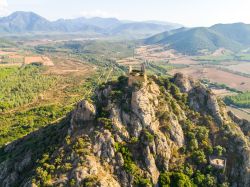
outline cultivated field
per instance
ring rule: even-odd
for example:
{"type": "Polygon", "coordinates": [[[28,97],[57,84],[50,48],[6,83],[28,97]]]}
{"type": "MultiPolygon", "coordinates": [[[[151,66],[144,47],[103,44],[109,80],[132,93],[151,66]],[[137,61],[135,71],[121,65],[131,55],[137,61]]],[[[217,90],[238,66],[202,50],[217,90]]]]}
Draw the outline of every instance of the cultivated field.
{"type": "Polygon", "coordinates": [[[179,57],[174,59],[172,59],[168,62],[171,64],[184,65],[196,65],[200,63],[192,59],[192,57],[182,56],[179,57]]]}
{"type": "Polygon", "coordinates": [[[227,66],[226,68],[227,68],[234,71],[245,73],[250,75],[250,62],[243,62],[245,63],[241,62],[239,62],[236,64],[227,66]]]}
{"type": "Polygon", "coordinates": [[[239,109],[232,107],[228,106],[227,109],[231,111],[237,116],[240,118],[245,119],[249,121],[250,121],[250,109],[245,109],[241,110],[243,109],[239,109]]]}
{"type": "Polygon", "coordinates": [[[192,77],[196,79],[208,79],[212,81],[213,82],[222,83],[227,85],[232,88],[234,88],[241,91],[249,91],[250,89],[250,78],[245,77],[231,73],[216,69],[217,68],[207,68],[200,66],[194,66],[190,67],[181,69],[175,69],[170,72],[172,75],[178,72],[180,72],[192,77]]]}
{"type": "Polygon", "coordinates": [[[237,94],[226,89],[221,89],[217,88],[219,89],[214,88],[212,89],[211,89],[213,93],[219,97],[224,98],[222,97],[228,96],[232,96],[237,94]]]}
{"type": "Polygon", "coordinates": [[[24,52],[19,49],[10,49],[7,51],[0,50],[0,65],[15,65],[13,66],[25,64],[39,63],[45,66],[52,66],[54,65],[52,61],[49,57],[41,55],[33,54],[30,52],[26,51],[24,52]]]}
{"type": "Polygon", "coordinates": [[[165,49],[161,46],[142,46],[140,47],[139,47],[135,50],[135,54],[138,59],[142,59],[148,61],[156,61],[154,62],[161,61],[170,61],[168,60],[176,58],[179,56],[172,50],[167,50],[165,49]]]}
{"type": "Polygon", "coordinates": [[[55,66],[48,68],[47,73],[49,74],[64,75],[68,75],[70,74],[76,76],[82,76],[86,77],[94,73],[96,68],[95,67],[88,64],[80,61],[76,59],[70,59],[65,57],[65,58],[58,56],[56,56],[52,58],[55,66]]]}
{"type": "Polygon", "coordinates": [[[24,64],[40,63],[44,65],[45,66],[54,66],[54,65],[51,59],[45,56],[28,56],[24,57],[24,64]]]}

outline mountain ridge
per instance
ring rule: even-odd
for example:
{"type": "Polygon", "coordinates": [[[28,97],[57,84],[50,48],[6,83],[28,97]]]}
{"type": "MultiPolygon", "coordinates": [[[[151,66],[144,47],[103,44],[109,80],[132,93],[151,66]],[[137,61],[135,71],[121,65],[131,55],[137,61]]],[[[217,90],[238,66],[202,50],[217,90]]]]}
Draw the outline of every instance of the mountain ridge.
{"type": "Polygon", "coordinates": [[[250,25],[242,23],[235,23],[233,24],[217,24],[210,27],[183,28],[181,29],[173,30],[161,33],[146,39],[144,41],[145,44],[160,44],[167,45],[171,48],[175,49],[179,52],[186,54],[199,54],[199,51],[203,50],[214,51],[220,48],[228,49],[234,51],[238,51],[242,49],[246,48],[250,46],[250,25]]]}
{"type": "Polygon", "coordinates": [[[19,34],[26,33],[49,32],[76,33],[77,32],[81,33],[90,32],[102,35],[112,35],[116,34],[121,35],[121,33],[125,34],[138,34],[144,36],[152,35],[164,31],[173,29],[177,27],[178,28],[177,24],[172,23],[168,25],[167,23],[163,24],[156,23],[140,22],[124,22],[115,18],[99,18],[101,17],[86,18],[82,17],[73,19],[59,19],[55,21],[50,21],[33,12],[17,11],[6,17],[0,18],[0,33],[5,34],[19,34]]]}

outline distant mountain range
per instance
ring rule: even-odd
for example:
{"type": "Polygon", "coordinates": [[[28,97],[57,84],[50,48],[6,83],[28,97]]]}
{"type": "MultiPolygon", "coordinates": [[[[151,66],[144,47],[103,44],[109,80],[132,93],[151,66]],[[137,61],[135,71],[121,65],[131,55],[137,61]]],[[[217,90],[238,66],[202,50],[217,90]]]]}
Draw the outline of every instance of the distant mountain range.
{"type": "Polygon", "coordinates": [[[222,48],[228,49],[234,51],[238,51],[242,49],[250,47],[250,25],[242,23],[236,23],[232,24],[217,24],[211,27],[207,28],[203,27],[193,28],[182,28],[161,33],[144,40],[145,44],[162,44],[168,46],[169,48],[177,50],[179,52],[186,54],[197,54],[198,52],[203,50],[214,51],[217,49],[222,48]]]}
{"type": "Polygon", "coordinates": [[[56,21],[50,21],[32,12],[15,12],[8,16],[0,18],[0,34],[13,34],[36,33],[46,33],[50,32],[61,33],[70,33],[91,34],[95,35],[130,36],[139,36],[143,37],[153,35],[162,32],[174,29],[181,27],[181,25],[172,23],[168,23],[152,21],[140,22],[126,21],[121,21],[115,18],[98,18],[100,17],[86,19],[88,18],[64,19],[60,19],[56,21]]]}

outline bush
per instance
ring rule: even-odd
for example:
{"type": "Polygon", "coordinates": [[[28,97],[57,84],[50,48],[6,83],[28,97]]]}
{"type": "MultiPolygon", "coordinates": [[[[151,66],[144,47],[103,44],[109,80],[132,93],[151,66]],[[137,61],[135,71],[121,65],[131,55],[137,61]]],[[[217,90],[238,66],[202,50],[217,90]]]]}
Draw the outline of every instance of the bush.
{"type": "Polygon", "coordinates": [[[159,179],[159,183],[160,187],[170,187],[171,182],[170,175],[172,174],[168,173],[162,173],[161,175],[160,173],[159,179]]]}
{"type": "Polygon", "coordinates": [[[214,177],[209,174],[206,175],[202,174],[199,170],[194,174],[194,178],[193,180],[195,184],[201,187],[207,187],[207,186],[211,187],[216,186],[216,182],[217,184],[215,177],[214,177]]]}
{"type": "Polygon", "coordinates": [[[150,143],[151,142],[154,140],[154,135],[151,134],[148,130],[144,129],[141,133],[140,139],[141,141],[150,143]]]}
{"type": "Polygon", "coordinates": [[[139,178],[136,182],[136,185],[139,187],[152,187],[152,184],[150,180],[148,179],[143,178],[139,178]]]}
{"type": "Polygon", "coordinates": [[[88,187],[93,187],[97,186],[98,182],[98,180],[96,176],[90,176],[92,177],[85,178],[83,181],[81,186],[88,187]]]}
{"type": "Polygon", "coordinates": [[[182,100],[182,95],[180,91],[180,90],[176,85],[172,84],[170,89],[170,93],[172,94],[174,98],[178,100],[182,100]]]}
{"type": "Polygon", "coordinates": [[[223,147],[218,145],[219,146],[214,147],[214,154],[218,156],[222,156],[225,151],[225,147],[224,149],[223,147]]]}
{"type": "Polygon", "coordinates": [[[203,186],[204,182],[205,184],[206,176],[199,171],[197,171],[194,176],[194,183],[198,185],[199,186],[203,186]]]}
{"type": "Polygon", "coordinates": [[[198,164],[206,164],[207,163],[206,156],[202,150],[197,150],[199,151],[195,151],[192,155],[192,157],[195,163],[198,164]]]}
{"type": "Polygon", "coordinates": [[[75,179],[71,179],[69,183],[70,186],[75,186],[76,184],[76,180],[75,179]]]}
{"type": "Polygon", "coordinates": [[[112,120],[108,118],[98,118],[98,122],[101,123],[99,124],[104,126],[104,128],[111,130],[112,130],[112,120]]]}
{"type": "Polygon", "coordinates": [[[165,173],[162,173],[159,178],[159,183],[160,187],[192,187],[193,185],[192,181],[191,180],[188,176],[183,173],[177,172],[169,172],[165,173]]]}
{"type": "Polygon", "coordinates": [[[190,139],[189,146],[189,150],[193,151],[198,149],[199,148],[198,145],[198,141],[196,139],[192,139],[191,141],[190,139]]]}

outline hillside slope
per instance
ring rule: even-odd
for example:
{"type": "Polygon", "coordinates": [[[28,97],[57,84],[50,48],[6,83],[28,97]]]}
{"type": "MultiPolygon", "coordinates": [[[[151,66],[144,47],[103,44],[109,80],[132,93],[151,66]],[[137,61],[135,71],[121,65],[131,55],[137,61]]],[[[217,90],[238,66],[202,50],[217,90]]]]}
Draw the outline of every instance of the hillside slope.
{"type": "Polygon", "coordinates": [[[225,111],[224,105],[208,90],[200,84],[178,73],[174,78],[165,78],[149,77],[148,82],[134,84],[131,88],[127,84],[128,78],[122,76],[116,81],[110,82],[101,86],[97,89],[92,101],[82,101],[68,117],[62,122],[38,131],[1,149],[0,154],[0,186],[101,186],[105,187],[112,186],[150,186],[158,184],[162,186],[178,186],[182,185],[189,186],[216,186],[221,185],[250,186],[249,160],[250,162],[249,130],[237,125],[225,111]],[[210,164],[209,158],[221,159],[227,163],[224,171],[217,165],[210,164]]]}
{"type": "Polygon", "coordinates": [[[250,45],[250,26],[249,24],[239,23],[236,23],[232,24],[218,24],[211,27],[212,30],[220,33],[224,36],[242,44],[246,45],[250,45]]]}
{"type": "Polygon", "coordinates": [[[209,28],[202,27],[196,28],[184,29],[179,29],[168,32],[161,33],[146,39],[145,40],[145,44],[159,44],[166,45],[173,49],[177,50],[178,52],[190,54],[195,54],[199,53],[199,51],[203,50],[214,51],[220,48],[224,48],[229,50],[236,51],[246,48],[250,46],[250,25],[245,24],[241,23],[235,24],[221,24],[215,25],[209,28]]]}

